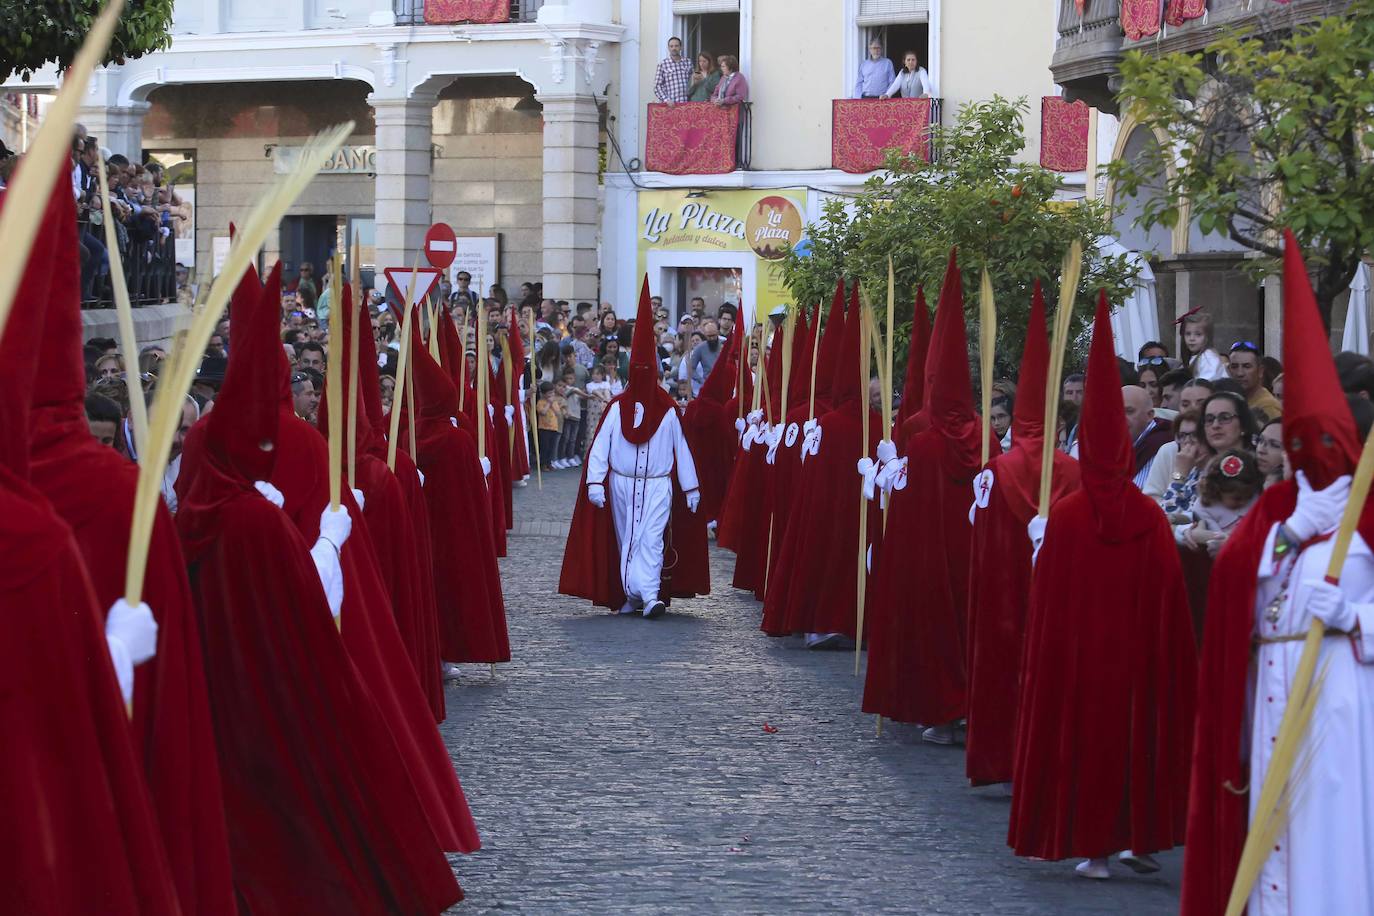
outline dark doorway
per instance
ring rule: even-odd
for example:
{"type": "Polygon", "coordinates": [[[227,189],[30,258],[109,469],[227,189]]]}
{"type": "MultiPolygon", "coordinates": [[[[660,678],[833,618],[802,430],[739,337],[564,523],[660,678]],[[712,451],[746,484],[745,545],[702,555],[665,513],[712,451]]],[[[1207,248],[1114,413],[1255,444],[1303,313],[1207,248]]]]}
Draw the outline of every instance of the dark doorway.
{"type": "MultiPolygon", "coordinates": [[[[881,41],[889,59],[893,62],[894,69],[899,72],[903,69],[905,52],[914,50],[918,56],[919,66],[929,70],[929,26],[925,23],[901,23],[871,28],[868,33],[868,40],[876,37],[881,41]]],[[[866,45],[862,54],[867,57],[866,45]]]]}
{"type": "Polygon", "coordinates": [[[740,18],[738,13],[713,13],[686,16],[685,54],[695,63],[696,54],[704,51],[717,59],[725,53],[739,57],[740,35],[740,18]]]}
{"type": "Polygon", "coordinates": [[[289,284],[296,280],[301,262],[310,262],[314,267],[315,278],[324,277],[326,266],[336,247],[338,217],[332,216],[288,216],[283,219],[280,228],[280,249],[283,266],[283,281],[289,284]]]}

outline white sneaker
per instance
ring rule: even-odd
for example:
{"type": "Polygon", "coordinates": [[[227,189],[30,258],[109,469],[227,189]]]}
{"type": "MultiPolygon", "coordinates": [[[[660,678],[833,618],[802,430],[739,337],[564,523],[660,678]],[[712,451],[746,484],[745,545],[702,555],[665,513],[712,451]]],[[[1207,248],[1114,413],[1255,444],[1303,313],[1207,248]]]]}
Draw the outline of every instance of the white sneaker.
{"type": "Polygon", "coordinates": [[[1081,877],[1102,880],[1108,879],[1110,875],[1108,868],[1108,858],[1100,858],[1086,859],[1075,867],[1076,873],[1081,877]]]}
{"type": "Polygon", "coordinates": [[[622,607],[617,613],[621,615],[627,615],[635,613],[636,609],[628,599],[622,606],[622,607]]]}
{"type": "Polygon", "coordinates": [[[515,482],[514,486],[518,488],[522,488],[526,487],[528,482],[527,479],[522,479],[515,482]]]}
{"type": "Polygon", "coordinates": [[[643,611],[643,617],[647,619],[654,619],[663,616],[666,612],[666,604],[662,601],[656,599],[645,604],[643,611]]]}
{"type": "Polygon", "coordinates": [[[807,649],[817,650],[841,649],[844,639],[843,635],[839,633],[808,633],[805,637],[805,645],[807,649]]]}
{"type": "Polygon", "coordinates": [[[443,662],[441,667],[442,669],[442,681],[448,681],[457,680],[460,675],[460,670],[457,665],[447,662],[443,662]]]}
{"type": "Polygon", "coordinates": [[[1119,861],[1138,874],[1151,874],[1159,871],[1161,867],[1153,857],[1147,854],[1136,854],[1129,850],[1123,850],[1119,856],[1119,861]]]}
{"type": "Polygon", "coordinates": [[[571,460],[573,466],[581,466],[583,462],[581,457],[575,456],[571,460]]]}
{"type": "Polygon", "coordinates": [[[955,741],[955,729],[953,725],[927,727],[922,733],[922,740],[926,742],[941,745],[952,745],[955,741]]]}
{"type": "Polygon", "coordinates": [[[557,459],[551,462],[551,466],[555,469],[562,470],[565,466],[563,459],[557,459]]]}

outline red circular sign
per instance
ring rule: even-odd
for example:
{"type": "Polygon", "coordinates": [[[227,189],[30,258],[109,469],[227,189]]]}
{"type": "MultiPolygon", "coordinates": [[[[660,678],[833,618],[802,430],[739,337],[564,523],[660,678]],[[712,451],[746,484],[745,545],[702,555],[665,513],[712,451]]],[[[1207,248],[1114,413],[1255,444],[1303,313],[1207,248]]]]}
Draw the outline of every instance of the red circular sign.
{"type": "Polygon", "coordinates": [[[433,266],[442,270],[447,269],[456,258],[456,236],[453,229],[445,222],[437,222],[430,227],[424,238],[424,253],[429,263],[433,266]]]}

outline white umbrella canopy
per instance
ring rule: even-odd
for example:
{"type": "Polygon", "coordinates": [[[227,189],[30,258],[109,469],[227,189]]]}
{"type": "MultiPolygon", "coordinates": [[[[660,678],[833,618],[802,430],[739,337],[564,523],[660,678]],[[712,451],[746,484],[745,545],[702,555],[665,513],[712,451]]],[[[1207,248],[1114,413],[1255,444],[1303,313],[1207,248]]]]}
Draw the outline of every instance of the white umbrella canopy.
{"type": "Polygon", "coordinates": [[[1369,289],[1371,278],[1370,264],[1361,262],[1350,285],[1349,302],[1342,340],[1341,350],[1358,353],[1366,356],[1370,354],[1370,343],[1369,289]]]}
{"type": "Polygon", "coordinates": [[[1113,238],[1103,237],[1098,242],[1098,251],[1107,256],[1126,256],[1129,264],[1137,271],[1131,292],[1120,306],[1114,309],[1111,317],[1116,352],[1119,357],[1135,364],[1139,350],[1146,342],[1159,340],[1159,332],[1155,277],[1147,262],[1138,252],[1130,251],[1113,238]]]}

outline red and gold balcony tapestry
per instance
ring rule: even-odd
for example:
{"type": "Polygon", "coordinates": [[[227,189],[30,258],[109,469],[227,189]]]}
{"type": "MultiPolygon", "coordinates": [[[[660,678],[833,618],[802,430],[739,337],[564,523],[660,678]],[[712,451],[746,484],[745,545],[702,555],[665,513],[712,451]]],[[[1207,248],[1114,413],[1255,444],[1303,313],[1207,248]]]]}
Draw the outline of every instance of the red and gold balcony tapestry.
{"type": "Polygon", "coordinates": [[[510,21],[510,0],[424,0],[424,21],[429,24],[448,24],[464,22],[483,23],[502,23],[510,21]]]}
{"type": "Polygon", "coordinates": [[[741,108],[737,105],[719,107],[707,102],[678,104],[672,107],[658,103],[648,105],[648,128],[646,138],[646,166],[648,170],[678,175],[693,174],[721,174],[734,171],[736,166],[736,143],[741,108]]]}
{"type": "Polygon", "coordinates": [[[1121,26],[1128,39],[1135,40],[1157,34],[1161,29],[1162,0],[1121,0],[1121,12],[1120,16],[1121,26]]]}
{"type": "Polygon", "coordinates": [[[1181,26],[1187,21],[1202,18],[1206,12],[1207,0],[1170,0],[1164,18],[1165,23],[1171,26],[1181,26]]]}
{"type": "Polygon", "coordinates": [[[871,172],[884,166],[887,150],[896,149],[906,154],[916,154],[928,161],[930,152],[929,132],[932,100],[928,98],[894,99],[837,99],[833,101],[832,120],[832,167],[851,173],[871,172]]]}
{"type": "Polygon", "coordinates": [[[1087,166],[1089,125],[1089,107],[1081,101],[1068,103],[1060,96],[1049,96],[1042,99],[1041,151],[1040,163],[1043,167],[1060,172],[1072,172],[1085,170],[1087,166]]]}

